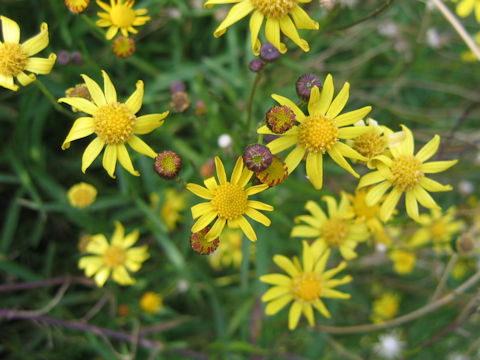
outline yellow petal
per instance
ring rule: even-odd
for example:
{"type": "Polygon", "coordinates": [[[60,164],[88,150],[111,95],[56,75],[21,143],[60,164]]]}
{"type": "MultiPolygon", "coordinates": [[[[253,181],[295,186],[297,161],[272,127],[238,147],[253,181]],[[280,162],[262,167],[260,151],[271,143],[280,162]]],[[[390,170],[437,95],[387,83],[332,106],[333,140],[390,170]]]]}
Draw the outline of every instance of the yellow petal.
{"type": "MultiPolygon", "coordinates": [[[[117,33],[119,29],[117,26],[112,26],[107,30],[106,37],[107,40],[111,40],[117,33]]],[[[124,35],[127,36],[129,35],[124,35]]]]}
{"type": "Polygon", "coordinates": [[[130,233],[123,238],[121,243],[120,246],[125,249],[127,249],[134,245],[137,241],[139,237],[139,233],[140,234],[138,230],[134,230],[134,231],[130,233]]]}
{"type": "Polygon", "coordinates": [[[0,18],[2,25],[3,40],[6,42],[18,44],[20,40],[20,29],[17,23],[14,21],[4,16],[0,16],[0,18]]]}
{"type": "Polygon", "coordinates": [[[111,144],[107,144],[104,153],[103,157],[102,164],[105,170],[106,170],[110,177],[115,178],[114,172],[115,170],[117,159],[117,148],[116,146],[111,144]]]}
{"type": "Polygon", "coordinates": [[[130,285],[135,283],[135,281],[128,273],[125,267],[123,265],[115,268],[112,273],[112,277],[114,281],[121,285],[130,285]]]}
{"type": "Polygon", "coordinates": [[[306,173],[309,178],[309,180],[313,185],[315,189],[321,189],[323,185],[323,155],[320,153],[308,153],[306,160],[306,173]]]}
{"type": "Polygon", "coordinates": [[[213,208],[211,211],[206,213],[201,216],[200,217],[192,227],[191,229],[192,233],[195,233],[200,231],[209,225],[218,215],[218,214],[213,208]]]}
{"type": "Polygon", "coordinates": [[[374,184],[379,182],[385,180],[385,179],[379,171],[374,171],[372,172],[367,174],[362,177],[359,182],[358,187],[359,188],[360,188],[374,184]]]}
{"type": "Polygon", "coordinates": [[[359,175],[351,166],[346,160],[343,155],[338,149],[340,148],[336,145],[340,144],[337,142],[331,149],[327,151],[330,156],[336,163],[356,177],[357,177],[358,179],[359,175]]]}
{"type": "Polygon", "coordinates": [[[142,105],[143,98],[144,92],[144,85],[143,81],[139,80],[136,84],[136,89],[133,94],[129,97],[125,104],[130,110],[134,114],[136,114],[140,109],[142,105]]]}
{"type": "Polygon", "coordinates": [[[232,7],[225,18],[222,22],[217,28],[214,33],[214,37],[218,37],[225,33],[227,28],[243,18],[254,9],[253,4],[249,1],[242,1],[232,7]]]}
{"type": "Polygon", "coordinates": [[[134,135],[133,134],[127,142],[134,150],[140,153],[148,156],[154,159],[157,155],[157,153],[152,149],[142,140],[138,137],[134,135]]]}
{"type": "Polygon", "coordinates": [[[107,104],[105,97],[102,90],[98,84],[89,77],[83,74],[81,75],[84,81],[93,100],[97,106],[102,106],[107,104]]]}
{"type": "Polygon", "coordinates": [[[97,137],[88,145],[83,154],[82,159],[82,171],[84,174],[86,170],[97,157],[99,155],[103,148],[105,144],[99,137],[97,137]]]}
{"type": "Polygon", "coordinates": [[[116,145],[115,145],[117,149],[117,156],[120,163],[128,172],[135,176],[140,176],[140,173],[136,170],[134,168],[127,150],[124,144],[118,144],[116,145]]]}
{"type": "Polygon", "coordinates": [[[297,6],[294,7],[290,13],[294,21],[297,28],[300,29],[308,29],[317,30],[319,29],[319,25],[316,21],[312,20],[309,16],[301,7],[297,5],[297,6]]]}
{"type": "Polygon", "coordinates": [[[365,197],[365,202],[367,206],[373,206],[379,202],[384,195],[385,193],[392,185],[389,181],[384,181],[370,189],[365,197]]]}
{"type": "Polygon", "coordinates": [[[293,237],[305,237],[309,238],[313,237],[317,237],[321,235],[321,231],[319,229],[304,225],[296,225],[298,226],[294,226],[291,232],[290,236],[293,237]]]}
{"type": "Polygon", "coordinates": [[[439,210],[441,209],[434,199],[430,196],[428,192],[424,190],[421,186],[416,186],[413,190],[415,197],[420,204],[425,207],[431,209],[435,209],[439,210]]]}
{"type": "MultiPolygon", "coordinates": [[[[325,269],[328,259],[330,255],[331,251],[328,247],[323,254],[321,256],[316,263],[313,272],[319,275],[323,273],[325,269]]],[[[317,241],[317,242],[313,243],[317,246],[321,243],[317,241]]]]}
{"type": "Polygon", "coordinates": [[[335,118],[336,126],[341,127],[351,125],[355,123],[364,118],[371,111],[372,107],[370,106],[366,106],[364,107],[356,110],[341,114],[335,118]]]}
{"type": "Polygon", "coordinates": [[[115,229],[111,239],[111,244],[115,246],[121,247],[123,241],[124,233],[124,229],[123,225],[118,221],[115,221],[115,229]]]}
{"type": "Polygon", "coordinates": [[[285,160],[285,165],[287,166],[288,172],[289,174],[293,172],[303,158],[306,152],[306,149],[302,146],[301,145],[297,145],[288,155],[285,160]]]}
{"type": "Polygon", "coordinates": [[[209,241],[213,241],[220,236],[220,235],[224,228],[226,223],[226,219],[224,218],[218,218],[212,227],[207,234],[205,238],[209,241]]]}
{"type": "Polygon", "coordinates": [[[110,78],[107,73],[103,70],[102,69],[102,74],[104,81],[104,86],[105,98],[107,103],[110,104],[117,102],[117,97],[116,90],[110,78]]]}
{"type": "Polygon", "coordinates": [[[277,286],[270,288],[261,298],[262,302],[266,302],[287,294],[290,290],[288,288],[279,286],[277,286]]]}
{"type": "Polygon", "coordinates": [[[315,325],[313,309],[311,304],[308,303],[304,303],[302,307],[302,311],[309,323],[309,325],[313,327],[315,325]]]}
{"type": "Polygon", "coordinates": [[[303,249],[302,253],[303,265],[303,271],[308,273],[312,271],[313,270],[314,262],[313,255],[307,242],[304,240],[303,242],[302,240],[303,249]]]}
{"type": "Polygon", "coordinates": [[[215,209],[212,205],[211,202],[203,202],[205,203],[200,203],[195,205],[191,207],[191,211],[193,219],[196,219],[201,216],[214,210],[215,209]]]}
{"type": "Polygon", "coordinates": [[[202,198],[211,200],[214,196],[211,191],[197,184],[192,183],[188,183],[186,187],[187,187],[187,190],[202,198]]]}
{"type": "Polygon", "coordinates": [[[242,216],[240,216],[239,221],[239,225],[242,230],[249,240],[253,241],[253,242],[257,240],[257,237],[253,228],[246,218],[242,216]]]}
{"type": "Polygon", "coordinates": [[[98,107],[92,102],[83,98],[77,97],[72,97],[70,98],[59,98],[58,102],[67,104],[78,109],[79,110],[90,115],[94,115],[97,111],[98,107]]]}
{"type": "Polygon", "coordinates": [[[324,221],[326,220],[326,216],[324,212],[319,205],[315,202],[311,200],[310,200],[306,202],[305,209],[309,211],[314,217],[323,222],[324,221]]]}
{"type": "Polygon", "coordinates": [[[108,278],[110,274],[110,269],[106,267],[105,267],[102,269],[96,274],[94,279],[97,285],[97,286],[102,287],[108,278]]]}
{"type": "Polygon", "coordinates": [[[303,39],[301,39],[296,29],[294,24],[288,15],[287,14],[278,19],[280,27],[280,30],[304,51],[307,52],[310,50],[310,46],[309,46],[308,42],[303,39]]]}
{"type": "Polygon", "coordinates": [[[420,181],[419,185],[420,185],[426,190],[430,192],[438,192],[449,191],[453,188],[449,185],[443,185],[434,180],[433,180],[429,178],[425,177],[420,181]]]}
{"type": "Polygon", "coordinates": [[[343,109],[345,106],[349,97],[349,91],[350,85],[347,81],[341,90],[335,98],[331,104],[328,110],[326,115],[331,119],[335,118],[343,109]]]}
{"type": "Polygon", "coordinates": [[[134,131],[135,134],[145,134],[149,133],[164,124],[164,120],[163,119],[167,116],[169,112],[168,111],[161,114],[152,114],[140,116],[136,120],[134,131]]]}
{"type": "MultiPolygon", "coordinates": [[[[280,40],[280,25],[278,19],[269,17],[268,16],[266,20],[265,31],[265,35],[268,41],[272,44],[281,52],[281,48],[282,48],[280,40]]],[[[284,50],[283,53],[285,52],[284,50]]]]}
{"type": "Polygon", "coordinates": [[[292,277],[293,277],[299,273],[299,271],[292,262],[291,260],[286,257],[282,255],[276,255],[273,257],[273,261],[281,268],[286,272],[292,277]]]}
{"type": "Polygon", "coordinates": [[[302,308],[302,304],[300,302],[294,301],[290,308],[289,313],[289,319],[288,324],[289,330],[294,330],[297,326],[298,322],[300,318],[302,308]]]}
{"type": "Polygon", "coordinates": [[[49,43],[48,30],[48,26],[46,23],[42,23],[40,27],[40,33],[21,44],[22,49],[26,52],[28,57],[36,54],[42,50],[46,48],[49,43]]]}
{"type": "Polygon", "coordinates": [[[264,16],[260,11],[256,10],[251,16],[249,22],[250,34],[252,51],[257,57],[260,53],[260,49],[261,45],[259,40],[258,39],[258,35],[262,24],[264,19],[264,16]]]}
{"type": "Polygon", "coordinates": [[[418,221],[419,214],[418,205],[416,198],[412,190],[408,191],[406,191],[405,202],[407,213],[413,220],[418,221]]]}
{"type": "Polygon", "coordinates": [[[324,294],[323,292],[322,297],[329,298],[344,299],[348,299],[352,296],[349,294],[345,293],[332,289],[324,289],[324,294]]]}
{"type": "Polygon", "coordinates": [[[89,117],[81,117],[76,120],[72,126],[72,127],[64,141],[62,145],[62,149],[64,150],[70,147],[70,142],[90,135],[94,132],[94,123],[93,118],[89,117]]]}
{"type": "Polygon", "coordinates": [[[440,142],[440,137],[436,134],[428,143],[423,146],[415,156],[420,162],[424,162],[431,158],[436,152],[438,149],[440,142]]]}
{"type": "Polygon", "coordinates": [[[232,173],[230,182],[233,184],[237,184],[242,174],[243,166],[243,160],[241,156],[239,156],[237,160],[232,173]]]}
{"type": "Polygon", "coordinates": [[[217,155],[215,158],[215,162],[217,177],[219,181],[220,184],[225,184],[227,181],[227,179],[224,166],[221,160],[217,155]]]}
{"type": "Polygon", "coordinates": [[[292,300],[292,296],[290,294],[286,294],[274,300],[267,304],[265,311],[266,315],[270,315],[268,316],[274,315],[280,311],[282,309],[292,300]]]}
{"type": "Polygon", "coordinates": [[[336,199],[331,196],[323,196],[322,199],[327,204],[328,214],[330,218],[334,217],[336,216],[338,211],[337,206],[337,204],[335,200],[336,199]]]}
{"type": "Polygon", "coordinates": [[[280,95],[272,94],[272,98],[276,101],[281,105],[286,106],[291,109],[294,113],[298,122],[303,122],[305,118],[305,115],[295,103],[289,99],[280,95]]]}
{"type": "MultiPolygon", "coordinates": [[[[318,102],[312,103],[312,100],[310,100],[308,106],[310,115],[317,114],[325,114],[330,106],[332,101],[334,92],[333,79],[331,75],[332,74],[328,74],[324,82],[322,90],[320,95],[320,99],[318,102]]],[[[313,93],[313,88],[312,91],[313,93]]]]}
{"type": "Polygon", "coordinates": [[[257,185],[250,187],[247,189],[245,191],[247,195],[248,196],[256,194],[265,190],[268,189],[269,186],[265,184],[261,184],[263,185],[257,185]]]}
{"type": "Polygon", "coordinates": [[[328,310],[324,304],[320,299],[317,299],[317,300],[313,302],[313,306],[324,316],[327,318],[330,318],[331,316],[328,310]]]}
{"type": "Polygon", "coordinates": [[[266,226],[270,226],[271,224],[271,220],[263,214],[256,210],[250,207],[247,207],[245,214],[254,220],[266,226]]]}
{"type": "Polygon", "coordinates": [[[454,165],[459,161],[457,160],[452,160],[448,161],[438,161],[430,162],[422,164],[422,170],[426,173],[437,173],[442,172],[446,170],[454,165]]]}
{"type": "Polygon", "coordinates": [[[247,206],[255,209],[267,211],[273,211],[274,209],[274,207],[265,203],[253,200],[248,200],[247,202],[247,206]]]}
{"type": "Polygon", "coordinates": [[[382,221],[386,222],[391,216],[402,194],[401,190],[395,187],[394,187],[390,193],[387,196],[380,209],[380,216],[382,220],[382,221]]]}
{"type": "Polygon", "coordinates": [[[265,283],[266,283],[274,285],[290,287],[292,279],[289,277],[285,275],[281,274],[267,274],[269,275],[264,275],[259,277],[259,280],[265,283]]]}
{"type": "Polygon", "coordinates": [[[283,135],[276,139],[270,142],[269,142],[267,146],[273,154],[276,154],[294,145],[298,142],[298,137],[297,135],[287,136],[283,135]]]}

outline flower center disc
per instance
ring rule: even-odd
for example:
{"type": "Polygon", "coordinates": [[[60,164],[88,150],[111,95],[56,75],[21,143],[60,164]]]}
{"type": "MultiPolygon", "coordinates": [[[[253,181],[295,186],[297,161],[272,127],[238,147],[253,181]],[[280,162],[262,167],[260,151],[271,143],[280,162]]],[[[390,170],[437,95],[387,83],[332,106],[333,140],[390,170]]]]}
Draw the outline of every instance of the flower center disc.
{"type": "Polygon", "coordinates": [[[253,6],[259,10],[262,14],[270,18],[279,18],[284,16],[292,11],[297,5],[297,0],[250,0],[253,6]]]}
{"type": "Polygon", "coordinates": [[[103,256],[106,265],[110,268],[114,268],[124,263],[126,258],[126,253],[125,249],[115,246],[110,246],[105,252],[103,256]]]}
{"type": "Polygon", "coordinates": [[[441,220],[438,220],[434,222],[429,226],[429,230],[431,234],[433,241],[440,242],[448,235],[447,230],[445,223],[441,220]]]}
{"type": "Polygon", "coordinates": [[[23,71],[26,65],[28,56],[26,52],[22,48],[20,44],[5,42],[4,44],[0,43],[0,74],[4,76],[15,76],[23,71]]]}
{"type": "Polygon", "coordinates": [[[116,144],[125,143],[131,136],[134,132],[134,128],[136,120],[136,117],[125,104],[122,104],[117,102],[110,104],[100,106],[93,117],[94,121],[94,132],[107,144],[116,144]]]}
{"type": "Polygon", "coordinates": [[[242,187],[238,185],[230,183],[225,183],[217,188],[215,196],[212,200],[213,205],[217,208],[217,211],[220,218],[224,218],[228,220],[232,220],[238,218],[244,213],[247,206],[247,195],[242,187]]]}
{"type": "Polygon", "coordinates": [[[335,247],[339,247],[344,241],[347,238],[349,230],[347,224],[342,220],[337,218],[333,218],[327,220],[324,224],[322,232],[324,239],[328,245],[335,247]]]}
{"type": "Polygon", "coordinates": [[[301,273],[292,280],[291,289],[292,296],[297,299],[306,302],[310,302],[315,300],[321,296],[322,290],[321,282],[316,278],[315,274],[311,273],[301,273]]]}
{"type": "Polygon", "coordinates": [[[337,140],[338,128],[333,121],[322,115],[314,115],[306,118],[299,126],[299,140],[305,147],[307,151],[315,153],[318,152],[324,153],[332,148],[337,140]]]}
{"type": "Polygon", "coordinates": [[[422,163],[413,156],[409,156],[403,155],[395,160],[391,170],[393,174],[393,184],[397,187],[404,191],[412,189],[423,179],[424,175],[422,168],[422,163]]]}
{"type": "Polygon", "coordinates": [[[135,19],[135,11],[123,4],[120,5],[113,6],[110,13],[112,21],[112,23],[120,28],[126,28],[130,27],[133,23],[135,19]]]}
{"type": "Polygon", "coordinates": [[[381,135],[374,131],[365,134],[356,138],[353,145],[353,148],[362,155],[370,159],[378,155],[382,154],[385,150],[387,145],[385,139],[381,135]]]}

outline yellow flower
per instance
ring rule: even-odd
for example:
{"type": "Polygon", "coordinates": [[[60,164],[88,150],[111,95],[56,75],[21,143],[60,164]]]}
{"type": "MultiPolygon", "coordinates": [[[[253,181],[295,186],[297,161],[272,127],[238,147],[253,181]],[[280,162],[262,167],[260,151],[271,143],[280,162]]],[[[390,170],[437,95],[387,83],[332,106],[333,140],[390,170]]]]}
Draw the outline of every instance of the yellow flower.
{"type": "Polygon", "coordinates": [[[128,37],[129,32],[135,34],[139,32],[132,26],[141,26],[151,19],[150,16],[142,16],[148,13],[148,9],[143,9],[133,10],[132,8],[136,0],[110,0],[110,6],[100,0],[96,0],[97,4],[107,12],[98,12],[97,14],[101,19],[97,20],[96,24],[101,27],[109,27],[109,28],[106,34],[106,39],[109,40],[113,38],[117,33],[119,29],[124,36],[128,37]]]}
{"type": "Polygon", "coordinates": [[[227,16],[214,32],[214,36],[218,38],[226,32],[228,27],[235,23],[246,16],[254,10],[249,23],[251,38],[251,44],[253,53],[258,56],[260,53],[261,44],[258,37],[263,21],[266,17],[265,32],[266,39],[271,43],[283,54],[287,51],[285,44],[281,42],[280,32],[288,37],[304,51],[310,51],[308,43],[303,39],[301,39],[296,29],[318,29],[319,25],[316,21],[312,20],[308,15],[298,4],[298,2],[307,3],[312,0],[209,0],[203,5],[208,8],[218,4],[239,3],[232,7],[227,16]]]}
{"type": "Polygon", "coordinates": [[[361,223],[365,222],[369,230],[373,235],[380,232],[384,231],[382,222],[379,220],[380,210],[380,204],[375,204],[372,206],[368,206],[365,201],[365,199],[368,189],[357,189],[354,195],[348,194],[348,197],[352,203],[352,208],[354,212],[357,223],[361,223]]]}
{"type": "Polygon", "coordinates": [[[400,249],[390,251],[389,256],[394,263],[394,269],[397,273],[402,274],[406,274],[411,273],[414,268],[417,260],[416,256],[413,252],[400,249]]]}
{"type": "Polygon", "coordinates": [[[140,301],[141,308],[146,312],[154,314],[158,312],[163,303],[163,299],[162,299],[161,295],[153,292],[146,292],[142,297],[140,301]]]}
{"type": "Polygon", "coordinates": [[[172,188],[168,188],[165,192],[165,197],[160,213],[161,218],[167,227],[170,231],[175,229],[177,222],[181,220],[182,216],[181,217],[180,212],[187,208],[186,199],[186,193],[182,192],[179,192],[172,188]]]}
{"type": "Polygon", "coordinates": [[[462,221],[455,221],[456,211],[455,207],[451,207],[444,213],[438,209],[431,209],[431,215],[423,214],[419,216],[419,221],[422,226],[412,237],[409,243],[410,246],[415,247],[423,246],[431,240],[437,249],[450,249],[450,242],[453,236],[460,231],[462,225],[462,221]]]}
{"type": "Polygon", "coordinates": [[[456,9],[457,14],[461,17],[467,17],[470,13],[475,12],[476,21],[480,23],[480,0],[459,0],[456,9]]]}
{"type": "Polygon", "coordinates": [[[304,207],[312,214],[299,216],[295,220],[295,222],[303,222],[309,225],[297,225],[292,229],[291,236],[296,237],[312,238],[319,242],[319,246],[318,251],[323,252],[324,249],[333,247],[338,248],[344,259],[349,260],[358,256],[354,250],[358,243],[367,239],[369,234],[365,224],[356,224],[353,218],[354,216],[350,203],[346,194],[342,193],[340,202],[338,206],[334,198],[330,196],[325,196],[321,199],[327,203],[328,211],[328,217],[317,203],[313,201],[308,201],[304,207]]]}
{"type": "Polygon", "coordinates": [[[92,204],[95,200],[97,195],[97,189],[93,186],[84,182],[75,185],[70,188],[67,194],[69,202],[71,206],[79,208],[83,208],[87,207],[92,204]]]}
{"type": "Polygon", "coordinates": [[[203,181],[206,187],[191,183],[187,184],[187,189],[196,195],[211,201],[198,204],[191,208],[192,215],[194,219],[198,219],[191,229],[192,233],[196,233],[210,224],[213,220],[217,218],[215,223],[206,236],[207,240],[212,241],[220,235],[227,222],[229,228],[240,228],[251,241],[256,241],[257,237],[254,230],[244,215],[248,216],[254,220],[259,222],[266,226],[271,224],[270,220],[257,210],[273,211],[273,207],[267,204],[253,200],[248,200],[249,196],[268,189],[268,185],[264,184],[254,186],[244,189],[252,176],[253,172],[244,167],[241,155],[237,161],[231,176],[230,183],[227,179],[223,163],[219,157],[215,157],[215,161],[217,176],[220,184],[218,184],[213,176],[203,181]]]}
{"type": "Polygon", "coordinates": [[[414,140],[411,131],[406,127],[402,125],[406,137],[399,145],[389,147],[394,159],[381,155],[374,158],[375,164],[378,170],[369,173],[362,177],[357,188],[360,188],[374,184],[379,183],[369,190],[365,200],[367,205],[372,206],[380,201],[388,189],[394,187],[384,200],[380,209],[381,220],[387,221],[393,212],[402,194],[406,194],[405,202],[408,215],[418,222],[418,202],[429,209],[440,209],[428,192],[448,191],[452,189],[449,185],[443,185],[425,176],[425,174],[442,172],[455,164],[458,160],[425,162],[436,153],[440,142],[438,134],[414,155],[414,140]]]}
{"type": "MultiPolygon", "coordinates": [[[[470,62],[479,61],[479,60],[475,54],[471,51],[469,50],[461,53],[461,59],[466,62],[470,62]]],[[[478,45],[480,45],[480,32],[477,32],[474,36],[475,43],[478,45]]]]}
{"type": "MultiPolygon", "coordinates": [[[[276,154],[292,146],[296,145],[286,158],[285,161],[289,174],[294,170],[306,154],[306,172],[310,181],[317,190],[323,187],[323,156],[326,151],[335,162],[355,176],[359,177],[344,157],[365,161],[366,158],[339,139],[353,139],[369,131],[370,127],[358,127],[348,126],[357,122],[370,112],[371,107],[367,106],[360,109],[339,115],[345,106],[349,96],[349,83],[345,83],[339,94],[333,99],[334,89],[332,76],[329,74],[326,78],[321,93],[316,85],[312,88],[308,106],[309,115],[307,116],[289,99],[275,94],[271,96],[281,105],[289,107],[296,114],[296,119],[300,124],[295,126],[267,145],[271,152],[276,154]]],[[[256,131],[260,134],[273,134],[265,124],[256,131]]]]}
{"type": "Polygon", "coordinates": [[[400,297],[398,294],[390,292],[384,292],[380,298],[376,299],[373,303],[371,318],[374,323],[380,323],[390,319],[394,318],[398,312],[399,308],[400,297]]]}
{"type": "Polygon", "coordinates": [[[64,102],[91,116],[78,118],[74,123],[62,146],[63,151],[70,147],[70,142],[90,135],[94,133],[98,136],[86,147],[82,160],[82,172],[84,172],[97,157],[105,146],[103,166],[109,175],[113,178],[117,160],[127,171],[136,176],[140,175],[133,167],[130,157],[126,148],[125,143],[129,144],[134,150],[142,154],[155,158],[157,154],[135,134],[147,134],[162,125],[168,113],[144,115],[137,118],[135,114],[141,109],[144,91],[144,86],[141,80],[137,82],[135,92],[123,103],[118,102],[116,91],[106,72],[102,70],[104,81],[104,93],[98,84],[86,75],[82,75],[93,101],[89,101],[81,97],[72,97],[60,98],[57,102],[64,102]]]}
{"type": "MultiPolygon", "coordinates": [[[[220,234],[220,245],[214,253],[207,257],[211,266],[217,271],[230,266],[234,267],[235,269],[239,269],[242,261],[242,242],[243,232],[237,229],[229,229],[220,234]]],[[[256,247],[250,247],[251,255],[256,247]]]]}
{"type": "Polygon", "coordinates": [[[4,16],[0,16],[0,19],[2,24],[3,42],[0,41],[0,86],[15,91],[19,89],[18,85],[14,84],[14,76],[22,86],[26,86],[36,79],[35,74],[49,74],[56,60],[56,55],[51,53],[48,58],[31,57],[46,48],[49,43],[48,24],[42,23],[40,29],[40,33],[21,44],[20,43],[20,28],[16,22],[4,16]],[[28,71],[33,73],[27,75],[24,71],[28,71]]]}
{"type": "Polygon", "coordinates": [[[88,6],[90,2],[90,0],[65,0],[65,4],[69,10],[76,14],[83,12],[88,6]]]}
{"type": "Polygon", "coordinates": [[[290,308],[288,326],[290,330],[294,330],[297,326],[301,313],[303,313],[311,326],[315,325],[313,308],[317,309],[323,316],[330,318],[330,314],[323,302],[321,298],[349,299],[350,295],[334,289],[335,287],[352,281],[352,277],[347,275],[339,279],[332,278],[346,267],[346,262],[342,262],[336,267],[325,271],[326,265],[331,251],[328,249],[319,257],[315,256],[311,248],[306,241],[303,241],[303,265],[299,268],[289,259],[282,255],[275,255],[273,259],[276,264],[289,275],[288,276],[281,274],[269,274],[260,277],[260,281],[274,285],[261,298],[263,302],[269,302],[266,307],[265,312],[268,315],[274,315],[292,301],[294,301],[290,308]]]}
{"type": "Polygon", "coordinates": [[[86,252],[94,255],[85,256],[80,259],[78,264],[79,268],[84,269],[86,277],[91,277],[95,275],[94,280],[99,287],[102,287],[111,274],[114,281],[122,285],[130,285],[135,283],[135,280],[129,275],[128,271],[135,272],[139,270],[142,264],[149,256],[146,245],[138,247],[131,247],[137,242],[139,235],[138,229],[124,237],[124,229],[120,222],[116,222],[114,231],[110,244],[103,234],[93,235],[86,248],[86,252]]]}

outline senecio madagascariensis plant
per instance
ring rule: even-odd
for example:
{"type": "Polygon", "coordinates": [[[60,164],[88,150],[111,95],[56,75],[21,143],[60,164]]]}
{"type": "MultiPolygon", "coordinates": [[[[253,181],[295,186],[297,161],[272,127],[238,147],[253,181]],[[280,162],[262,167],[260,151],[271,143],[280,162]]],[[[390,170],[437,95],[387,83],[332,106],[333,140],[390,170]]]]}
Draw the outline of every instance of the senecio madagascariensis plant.
{"type": "Polygon", "coordinates": [[[304,51],[309,51],[310,48],[307,42],[299,36],[297,29],[307,29],[318,30],[319,24],[310,18],[308,14],[297,4],[300,3],[307,3],[312,0],[209,0],[205,2],[204,6],[209,8],[215,5],[237,3],[232,7],[227,16],[214,32],[214,37],[221,37],[227,30],[227,28],[246,16],[253,11],[249,23],[251,38],[251,44],[253,53],[258,56],[260,53],[261,43],[258,37],[262,25],[265,18],[265,33],[266,39],[276,47],[281,53],[285,53],[287,49],[285,44],[281,42],[281,32],[288,37],[304,51]]]}
{"type": "Polygon", "coordinates": [[[92,117],[81,117],[76,120],[62,145],[63,150],[68,149],[72,141],[94,134],[98,135],[86,148],[82,158],[82,171],[84,172],[98,156],[104,147],[103,166],[109,175],[113,178],[117,160],[127,171],[136,176],[141,175],[134,168],[125,145],[127,144],[139,153],[155,158],[158,154],[135,134],[146,134],[161,126],[169,112],[158,114],[143,115],[138,118],[135,114],[141,109],[144,91],[144,85],[141,80],[137,82],[135,92],[123,103],[118,102],[115,88],[106,72],[102,71],[104,82],[104,92],[97,83],[87,76],[82,75],[91,96],[92,101],[79,97],[68,97],[59,99],[58,101],[68,104],[92,117]]]}
{"type": "Polygon", "coordinates": [[[248,216],[254,220],[259,222],[266,226],[270,226],[271,220],[257,210],[273,211],[273,206],[257,201],[248,199],[248,197],[268,189],[269,185],[263,184],[245,188],[253,174],[253,172],[244,167],[242,156],[237,159],[230,181],[228,181],[223,164],[219,157],[215,157],[216,170],[219,183],[212,176],[204,181],[205,187],[192,183],[187,184],[187,189],[196,195],[210,201],[201,203],[196,205],[191,208],[192,215],[194,219],[198,219],[191,229],[192,233],[196,233],[208,226],[212,221],[216,219],[214,224],[206,235],[206,240],[211,241],[218,238],[226,225],[230,228],[240,228],[251,241],[256,241],[257,237],[253,228],[244,215],[248,216]]]}
{"type": "Polygon", "coordinates": [[[15,77],[22,86],[26,86],[37,79],[35,74],[49,74],[56,60],[56,55],[52,53],[46,58],[32,57],[36,54],[46,48],[49,43],[48,24],[42,23],[40,27],[40,33],[24,42],[20,44],[20,28],[16,22],[4,16],[0,16],[2,26],[3,42],[0,41],[0,86],[15,91],[19,89],[18,85],[14,84],[15,77]],[[25,71],[33,72],[27,75],[25,71]]]}
{"type": "Polygon", "coordinates": [[[260,277],[260,281],[273,285],[261,298],[263,302],[269,302],[266,307],[265,311],[267,315],[274,315],[288,304],[293,301],[289,311],[288,329],[293,330],[296,328],[301,315],[303,312],[311,327],[315,325],[313,308],[317,309],[323,316],[330,318],[330,314],[321,298],[350,299],[350,294],[344,293],[334,289],[337,286],[348,283],[352,281],[352,277],[347,275],[339,279],[332,278],[346,267],[346,261],[341,262],[337,267],[325,271],[330,252],[329,248],[322,253],[319,253],[309,246],[307,242],[303,240],[303,263],[302,267],[297,261],[293,261],[282,255],[275,255],[273,261],[289,275],[277,274],[269,274],[260,277]]]}
{"type": "MultiPolygon", "coordinates": [[[[355,176],[360,177],[347,161],[345,157],[366,161],[365,157],[340,140],[345,139],[353,139],[372,130],[368,126],[358,127],[350,126],[365,117],[371,110],[371,105],[346,113],[340,114],[347,102],[349,95],[349,83],[345,83],[338,95],[333,99],[334,92],[333,79],[329,73],[326,78],[321,93],[316,85],[312,88],[308,106],[309,115],[305,115],[295,103],[287,98],[275,94],[271,97],[281,105],[289,107],[296,114],[296,119],[299,124],[294,126],[276,139],[270,142],[267,146],[273,154],[277,154],[295,145],[294,149],[289,153],[285,160],[289,174],[296,169],[302,159],[306,156],[306,172],[310,181],[316,189],[321,189],[323,185],[323,157],[326,152],[335,162],[355,176]]],[[[274,134],[265,124],[256,131],[260,134],[274,134]]]]}

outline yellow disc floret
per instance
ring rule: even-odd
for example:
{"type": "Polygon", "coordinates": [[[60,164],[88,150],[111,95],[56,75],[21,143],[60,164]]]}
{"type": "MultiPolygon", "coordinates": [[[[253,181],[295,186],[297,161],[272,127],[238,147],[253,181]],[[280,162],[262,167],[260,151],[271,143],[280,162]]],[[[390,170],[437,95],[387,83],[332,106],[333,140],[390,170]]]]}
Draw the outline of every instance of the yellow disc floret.
{"type": "Polygon", "coordinates": [[[280,18],[291,12],[297,5],[297,0],[250,0],[253,6],[259,10],[262,14],[270,18],[280,18]]]}
{"type": "Polygon", "coordinates": [[[322,292],[322,286],[321,282],[317,278],[317,276],[313,273],[304,273],[302,272],[292,279],[291,288],[291,293],[294,298],[301,301],[306,302],[310,302],[315,300],[321,296],[322,292]]]}
{"type": "Polygon", "coordinates": [[[103,256],[104,261],[106,265],[110,268],[114,268],[123,264],[126,258],[126,253],[125,249],[122,248],[117,246],[110,246],[105,252],[103,256]]]}
{"type": "Polygon", "coordinates": [[[0,75],[7,76],[16,76],[24,70],[27,62],[28,55],[22,48],[20,44],[5,42],[4,44],[0,43],[0,75]]]}
{"type": "Polygon", "coordinates": [[[337,247],[341,245],[348,236],[349,230],[347,223],[343,220],[338,218],[332,218],[327,220],[324,224],[322,232],[325,242],[330,246],[337,247]]]}
{"type": "Polygon", "coordinates": [[[241,216],[245,211],[247,207],[247,195],[244,189],[240,186],[236,184],[229,183],[225,183],[217,188],[215,196],[212,202],[216,209],[220,218],[224,218],[228,220],[232,220],[237,218],[241,216]]]}
{"type": "Polygon", "coordinates": [[[383,153],[386,149],[387,143],[384,137],[376,131],[373,131],[368,133],[361,135],[355,139],[352,147],[358,152],[362,155],[370,159],[374,157],[383,153]]]}
{"type": "Polygon", "coordinates": [[[299,142],[303,144],[308,152],[318,153],[316,152],[324,153],[332,148],[337,141],[338,137],[338,126],[331,120],[323,115],[312,115],[314,116],[309,116],[303,121],[299,127],[299,142]]]}
{"type": "Polygon", "coordinates": [[[136,117],[128,107],[124,104],[116,102],[111,104],[100,106],[93,117],[94,121],[95,133],[107,144],[118,144],[125,143],[133,135],[136,117]]]}
{"type": "Polygon", "coordinates": [[[134,10],[129,6],[128,2],[124,4],[120,2],[117,5],[112,7],[110,15],[112,23],[120,28],[127,28],[133,25],[136,16],[134,10]]]}
{"type": "Polygon", "coordinates": [[[406,155],[402,155],[395,160],[391,170],[393,174],[393,179],[392,181],[394,185],[402,190],[409,190],[414,188],[423,179],[424,175],[422,168],[422,163],[417,159],[413,156],[406,155]]]}

